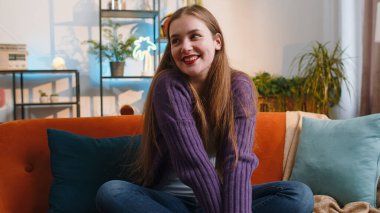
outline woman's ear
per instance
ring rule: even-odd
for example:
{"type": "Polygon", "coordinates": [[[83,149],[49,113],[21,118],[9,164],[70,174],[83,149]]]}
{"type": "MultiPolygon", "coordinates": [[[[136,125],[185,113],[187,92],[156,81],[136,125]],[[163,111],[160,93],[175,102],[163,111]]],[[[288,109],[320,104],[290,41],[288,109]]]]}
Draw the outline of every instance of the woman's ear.
{"type": "Polygon", "coordinates": [[[216,33],[218,34],[215,34],[214,39],[214,43],[216,51],[217,50],[221,50],[223,44],[222,43],[222,35],[220,33],[216,33]]]}

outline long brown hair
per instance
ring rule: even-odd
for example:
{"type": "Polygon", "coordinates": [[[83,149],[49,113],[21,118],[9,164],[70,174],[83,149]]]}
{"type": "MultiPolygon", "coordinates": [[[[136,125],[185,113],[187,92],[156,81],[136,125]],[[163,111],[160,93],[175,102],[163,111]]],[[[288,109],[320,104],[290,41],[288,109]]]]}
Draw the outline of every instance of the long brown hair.
{"type": "Polygon", "coordinates": [[[140,179],[136,181],[148,185],[152,184],[153,180],[155,174],[151,174],[151,168],[153,164],[153,156],[160,151],[156,139],[155,131],[157,127],[152,105],[152,96],[155,83],[157,78],[163,73],[172,71],[181,72],[177,67],[171,54],[170,34],[169,34],[171,23],[184,15],[191,15],[203,21],[211,32],[213,36],[220,34],[222,46],[220,50],[216,50],[215,55],[207,76],[205,86],[205,94],[198,94],[189,82],[189,86],[195,99],[195,104],[193,114],[201,137],[205,148],[208,153],[216,156],[216,169],[221,180],[223,180],[223,159],[227,145],[235,151],[235,164],[238,160],[237,141],[235,133],[233,104],[231,92],[231,80],[233,72],[228,63],[223,35],[216,19],[208,10],[198,5],[181,8],[174,13],[170,19],[167,31],[168,43],[154,77],[148,93],[144,108],[144,115],[143,113],[144,122],[143,139],[137,163],[138,169],[140,173],[140,179]]]}

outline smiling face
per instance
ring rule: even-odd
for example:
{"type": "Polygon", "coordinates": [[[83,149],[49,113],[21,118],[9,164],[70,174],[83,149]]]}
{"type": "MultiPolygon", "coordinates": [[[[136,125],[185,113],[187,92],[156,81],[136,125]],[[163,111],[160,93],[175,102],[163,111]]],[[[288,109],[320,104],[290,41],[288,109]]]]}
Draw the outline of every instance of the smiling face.
{"type": "Polygon", "coordinates": [[[206,79],[208,72],[214,59],[215,53],[216,50],[220,50],[222,45],[220,34],[212,35],[212,33],[203,21],[191,15],[183,15],[172,22],[169,29],[169,34],[171,49],[171,53],[177,67],[185,74],[190,77],[190,81],[202,82],[206,79]]]}

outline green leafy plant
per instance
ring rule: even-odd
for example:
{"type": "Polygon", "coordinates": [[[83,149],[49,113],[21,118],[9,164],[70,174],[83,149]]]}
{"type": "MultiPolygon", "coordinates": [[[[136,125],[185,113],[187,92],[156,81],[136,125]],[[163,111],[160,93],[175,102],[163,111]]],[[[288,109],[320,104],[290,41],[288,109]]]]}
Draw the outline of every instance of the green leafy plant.
{"type": "Polygon", "coordinates": [[[263,97],[269,97],[276,93],[276,88],[273,86],[272,81],[274,78],[272,75],[264,71],[264,72],[259,73],[254,77],[252,79],[257,89],[259,94],[263,97]]]}
{"type": "Polygon", "coordinates": [[[47,93],[41,90],[38,91],[40,95],[40,97],[47,97],[48,96],[47,93]]]}
{"type": "Polygon", "coordinates": [[[303,77],[295,76],[292,78],[288,79],[288,83],[289,85],[288,89],[286,93],[286,97],[287,97],[289,101],[288,100],[286,104],[287,110],[297,111],[298,110],[305,111],[306,109],[307,101],[306,103],[306,98],[303,92],[303,86],[305,82],[306,79],[303,77]]]}
{"type": "Polygon", "coordinates": [[[309,109],[306,110],[321,113],[328,114],[329,108],[334,106],[339,103],[341,97],[342,83],[348,88],[349,83],[346,77],[344,69],[344,51],[341,47],[340,42],[336,43],[332,50],[327,47],[328,43],[324,43],[316,42],[310,51],[305,52],[295,59],[297,63],[297,69],[300,75],[306,79],[303,86],[303,92],[308,102],[309,109]]]}
{"type": "Polygon", "coordinates": [[[89,44],[89,53],[93,54],[100,58],[100,52],[102,53],[102,57],[106,58],[112,62],[122,62],[129,58],[133,58],[133,50],[135,46],[134,42],[138,39],[134,36],[127,38],[129,39],[124,39],[122,34],[118,32],[119,28],[121,25],[117,23],[114,23],[111,21],[108,22],[108,27],[104,27],[102,31],[103,31],[104,38],[109,42],[102,44],[94,40],[90,40],[83,42],[89,44]]]}
{"type": "Polygon", "coordinates": [[[259,97],[259,103],[261,101],[260,111],[275,111],[298,110],[302,110],[304,104],[304,100],[302,92],[302,87],[304,82],[304,78],[299,77],[287,78],[280,76],[275,76],[270,74],[266,72],[262,72],[253,77],[252,79],[260,96],[259,97]]]}

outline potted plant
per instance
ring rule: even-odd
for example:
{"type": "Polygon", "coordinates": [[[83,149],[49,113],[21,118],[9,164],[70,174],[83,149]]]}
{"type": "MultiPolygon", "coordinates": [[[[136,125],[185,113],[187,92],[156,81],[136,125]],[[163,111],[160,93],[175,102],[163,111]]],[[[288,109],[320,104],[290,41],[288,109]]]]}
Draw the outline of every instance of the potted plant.
{"type": "Polygon", "coordinates": [[[305,96],[303,93],[303,86],[306,78],[298,76],[291,77],[293,78],[288,79],[288,88],[284,93],[287,99],[286,104],[286,110],[289,111],[305,111],[306,107],[306,101],[305,96]]]}
{"type": "Polygon", "coordinates": [[[49,101],[49,99],[47,93],[41,90],[39,90],[40,98],[39,96],[40,103],[48,103],[49,101]]]}
{"type": "Polygon", "coordinates": [[[334,106],[339,103],[341,96],[341,86],[343,82],[347,88],[349,83],[346,77],[344,69],[344,60],[343,56],[344,52],[341,47],[340,42],[336,43],[332,50],[328,50],[327,43],[323,44],[319,42],[316,42],[311,50],[302,54],[297,59],[298,71],[305,80],[303,87],[303,92],[307,100],[307,111],[311,111],[321,113],[328,114],[329,108],[334,106]]]}
{"type": "Polygon", "coordinates": [[[277,111],[277,99],[279,91],[278,84],[277,86],[275,79],[278,78],[264,71],[259,73],[254,77],[252,79],[259,94],[259,107],[260,111],[277,111]]]}
{"type": "Polygon", "coordinates": [[[138,39],[134,36],[127,38],[129,39],[124,39],[121,33],[118,33],[118,30],[121,25],[117,23],[113,23],[109,20],[109,27],[103,28],[103,33],[104,37],[108,42],[104,44],[94,40],[89,40],[85,42],[89,44],[89,53],[96,55],[100,60],[100,52],[102,55],[102,59],[107,58],[110,63],[111,72],[111,76],[123,76],[124,72],[125,60],[133,57],[133,50],[135,45],[134,42],[138,39]]]}
{"type": "Polygon", "coordinates": [[[59,94],[57,93],[52,93],[50,96],[50,101],[51,103],[55,103],[58,102],[59,98],[59,94]]]}
{"type": "Polygon", "coordinates": [[[266,72],[262,72],[253,77],[252,79],[258,91],[259,95],[259,103],[260,111],[277,111],[302,110],[304,107],[304,97],[302,93],[302,89],[304,78],[297,76],[291,78],[287,78],[280,76],[275,76],[270,74],[266,72]]]}

